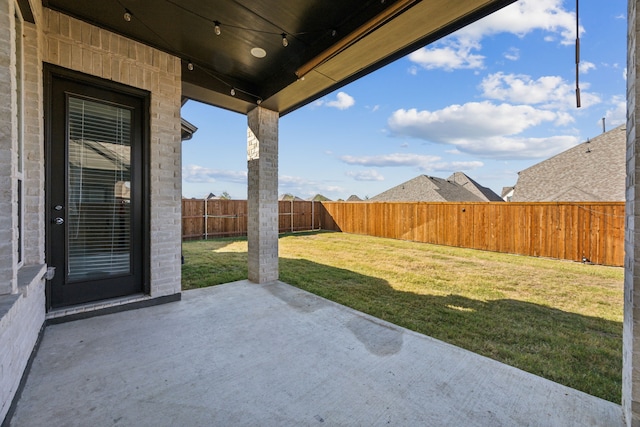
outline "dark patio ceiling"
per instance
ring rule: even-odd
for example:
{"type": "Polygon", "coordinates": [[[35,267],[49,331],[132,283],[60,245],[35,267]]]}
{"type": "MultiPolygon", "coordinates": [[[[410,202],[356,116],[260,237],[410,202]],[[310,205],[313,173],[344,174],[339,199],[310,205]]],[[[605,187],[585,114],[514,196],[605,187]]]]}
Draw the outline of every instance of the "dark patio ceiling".
{"type": "Polygon", "coordinates": [[[502,7],[516,0],[294,0],[109,0],[89,1],[67,0],[43,0],[44,5],[170,53],[182,58],[183,96],[245,114],[260,103],[265,107],[285,114],[502,7]],[[259,58],[251,54],[253,48],[262,49],[266,56],[259,58]],[[215,31],[216,22],[221,30],[218,36],[215,31]],[[283,34],[289,45],[283,46],[283,34]]]}

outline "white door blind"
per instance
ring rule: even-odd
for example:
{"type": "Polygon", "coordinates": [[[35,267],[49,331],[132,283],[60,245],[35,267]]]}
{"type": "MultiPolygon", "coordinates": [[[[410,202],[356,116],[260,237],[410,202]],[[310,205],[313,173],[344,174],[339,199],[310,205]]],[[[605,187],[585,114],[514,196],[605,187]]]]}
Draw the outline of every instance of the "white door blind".
{"type": "Polygon", "coordinates": [[[130,235],[131,213],[130,165],[131,151],[131,111],[125,108],[78,98],[68,97],[68,199],[67,203],[68,263],[68,281],[93,279],[131,273],[131,242],[130,235]]]}

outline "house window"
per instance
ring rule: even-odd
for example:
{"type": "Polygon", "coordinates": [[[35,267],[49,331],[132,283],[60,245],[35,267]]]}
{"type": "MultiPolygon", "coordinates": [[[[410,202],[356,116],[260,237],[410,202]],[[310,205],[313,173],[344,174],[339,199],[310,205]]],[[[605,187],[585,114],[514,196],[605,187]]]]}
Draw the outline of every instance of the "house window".
{"type": "Polygon", "coordinates": [[[23,179],[24,181],[23,162],[23,125],[24,115],[23,98],[24,94],[23,87],[24,74],[23,63],[23,20],[16,3],[14,16],[15,26],[15,66],[16,84],[15,88],[16,94],[17,144],[16,186],[17,196],[17,259],[20,266],[23,262],[24,199],[23,195],[24,191],[23,179]]]}

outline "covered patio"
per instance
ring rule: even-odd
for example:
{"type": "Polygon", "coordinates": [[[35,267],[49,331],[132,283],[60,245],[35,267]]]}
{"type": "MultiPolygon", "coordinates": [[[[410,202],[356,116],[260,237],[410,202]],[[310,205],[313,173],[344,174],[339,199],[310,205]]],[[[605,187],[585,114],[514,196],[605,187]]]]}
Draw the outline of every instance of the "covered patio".
{"type": "Polygon", "coordinates": [[[517,0],[369,0],[282,2],[273,1],[121,0],[0,0],[0,92],[8,95],[0,111],[0,207],[7,216],[0,229],[0,417],[4,425],[382,425],[640,425],[640,330],[636,328],[640,291],[639,236],[636,231],[640,139],[636,132],[638,0],[629,0],[627,172],[622,406],[609,403],[342,307],[278,282],[278,118],[517,0]],[[238,139],[247,145],[248,195],[248,281],[181,293],[181,148],[180,104],[191,99],[247,116],[247,133],[238,139]],[[73,180],[69,151],[72,146],[92,147],[114,147],[116,162],[82,163],[83,176],[94,176],[99,185],[84,188],[85,180],[73,180]],[[104,119],[118,132],[106,136],[69,132],[104,119]],[[80,213],[90,219],[92,212],[111,212],[95,223],[81,221],[80,213]],[[97,248],[91,246],[101,230],[118,231],[104,235],[97,248]],[[105,171],[118,172],[119,179],[102,180],[105,171]],[[105,264],[70,262],[91,260],[96,253],[105,264]],[[95,211],[80,212],[81,204],[95,211]]]}
{"type": "Polygon", "coordinates": [[[290,426],[521,426],[623,426],[622,407],[345,307],[280,282],[259,285],[244,281],[184,292],[179,302],[48,326],[9,426],[102,426],[106,425],[191,426],[233,425],[290,426]]]}

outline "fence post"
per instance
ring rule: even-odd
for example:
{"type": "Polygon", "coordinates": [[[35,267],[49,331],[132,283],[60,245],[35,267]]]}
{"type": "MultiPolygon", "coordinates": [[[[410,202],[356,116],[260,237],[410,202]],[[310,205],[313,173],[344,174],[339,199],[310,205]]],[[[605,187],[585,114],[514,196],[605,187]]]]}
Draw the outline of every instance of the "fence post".
{"type": "Polygon", "coordinates": [[[314,227],[315,219],[314,215],[315,209],[315,202],[316,201],[312,200],[312,205],[311,222],[311,230],[314,231],[314,227]]]}
{"type": "Polygon", "coordinates": [[[204,239],[207,240],[208,238],[208,201],[205,197],[204,202],[204,239]]]}

